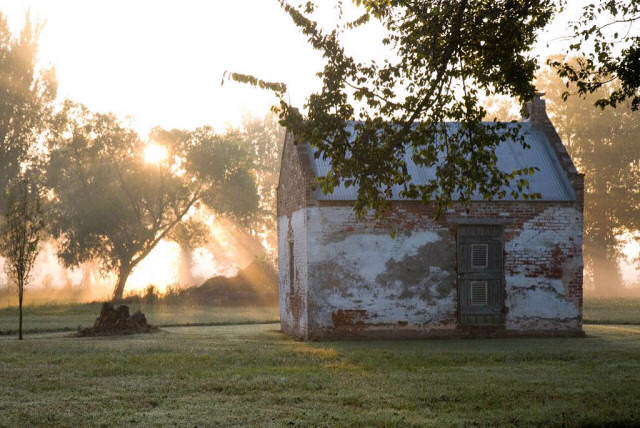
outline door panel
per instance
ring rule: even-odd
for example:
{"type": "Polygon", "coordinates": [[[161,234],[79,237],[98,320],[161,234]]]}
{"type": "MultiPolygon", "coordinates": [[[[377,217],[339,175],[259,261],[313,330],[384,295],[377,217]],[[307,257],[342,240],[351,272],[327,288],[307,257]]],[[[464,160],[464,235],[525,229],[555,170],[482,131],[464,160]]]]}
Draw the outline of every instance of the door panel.
{"type": "Polygon", "coordinates": [[[460,322],[466,325],[495,325],[504,323],[504,315],[502,311],[504,304],[504,279],[503,256],[502,230],[501,226],[477,226],[461,226],[458,231],[457,257],[460,322]]]}

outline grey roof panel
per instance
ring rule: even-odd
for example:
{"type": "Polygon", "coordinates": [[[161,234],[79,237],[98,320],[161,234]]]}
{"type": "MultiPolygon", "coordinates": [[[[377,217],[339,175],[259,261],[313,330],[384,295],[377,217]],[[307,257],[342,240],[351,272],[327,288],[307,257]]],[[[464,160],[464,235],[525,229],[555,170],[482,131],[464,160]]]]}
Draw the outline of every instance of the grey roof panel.
{"type": "MultiPolygon", "coordinates": [[[[532,176],[526,177],[530,183],[529,192],[540,193],[543,201],[572,201],[576,199],[575,194],[566,174],[559,162],[545,135],[527,122],[522,122],[516,125],[508,126],[521,126],[524,133],[526,142],[530,145],[530,149],[524,149],[521,144],[510,140],[502,142],[496,149],[496,153],[498,160],[498,166],[502,171],[507,172],[526,167],[536,167],[540,169],[532,176]]],[[[427,168],[415,164],[412,159],[412,151],[409,147],[405,154],[405,160],[412,183],[419,185],[424,184],[435,177],[435,167],[427,168]]],[[[319,189],[315,191],[316,200],[355,200],[357,196],[357,186],[346,187],[343,182],[330,194],[323,194],[319,189]]],[[[315,149],[308,150],[313,171],[316,176],[325,176],[331,167],[330,159],[314,158],[315,149]]],[[[400,197],[401,186],[394,186],[392,200],[399,200],[408,199],[400,197]]],[[[471,200],[482,200],[481,195],[475,194],[471,200]]],[[[515,200],[508,192],[504,200],[515,200]]],[[[447,127],[455,128],[457,123],[448,123],[447,127]]]]}

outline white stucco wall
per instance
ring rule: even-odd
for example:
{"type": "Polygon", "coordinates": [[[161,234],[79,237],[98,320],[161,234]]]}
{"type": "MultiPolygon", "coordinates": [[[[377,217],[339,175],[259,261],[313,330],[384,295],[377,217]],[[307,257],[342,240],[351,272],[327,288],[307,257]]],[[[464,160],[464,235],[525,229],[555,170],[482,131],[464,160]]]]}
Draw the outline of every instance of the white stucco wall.
{"type": "MultiPolygon", "coordinates": [[[[295,211],[291,217],[283,216],[278,219],[281,316],[283,330],[297,337],[308,338],[367,332],[383,332],[386,337],[412,332],[422,335],[458,333],[457,310],[455,215],[472,217],[473,213],[448,213],[454,221],[436,222],[427,216],[406,211],[401,214],[401,225],[395,237],[390,236],[390,228],[372,220],[358,221],[349,206],[312,206],[295,211]],[[296,281],[292,294],[289,285],[289,237],[294,239],[296,281]]],[[[581,332],[582,214],[570,205],[551,206],[545,209],[531,209],[515,204],[502,206],[497,213],[488,206],[478,208],[477,212],[488,219],[502,219],[505,223],[505,328],[507,332],[581,332]]]]}
{"type": "Polygon", "coordinates": [[[359,328],[358,323],[369,325],[373,328],[412,329],[453,328],[456,308],[456,293],[453,286],[454,282],[455,245],[447,230],[430,221],[426,227],[413,231],[409,234],[399,233],[393,238],[388,228],[378,228],[373,224],[359,223],[350,207],[325,206],[308,208],[308,241],[310,320],[312,329],[332,329],[342,322],[345,327],[359,328]],[[435,259],[430,260],[430,253],[435,259]]]}

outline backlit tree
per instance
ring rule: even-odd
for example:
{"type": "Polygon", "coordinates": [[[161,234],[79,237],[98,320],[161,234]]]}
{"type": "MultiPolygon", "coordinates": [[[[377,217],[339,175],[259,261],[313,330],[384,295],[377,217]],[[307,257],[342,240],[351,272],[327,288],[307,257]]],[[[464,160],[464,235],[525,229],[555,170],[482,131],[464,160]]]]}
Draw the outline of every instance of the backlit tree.
{"type": "Polygon", "coordinates": [[[91,113],[83,107],[68,103],[61,115],[67,118],[66,123],[52,140],[50,146],[50,160],[47,177],[54,196],[54,234],[60,242],[59,255],[67,266],[74,266],[92,259],[98,260],[104,270],[117,272],[118,278],[113,295],[115,300],[122,299],[127,278],[132,271],[177,225],[186,220],[191,209],[202,203],[217,212],[228,213],[241,219],[250,215],[257,207],[256,189],[250,170],[249,156],[235,140],[225,138],[214,133],[211,128],[204,127],[191,131],[166,131],[156,128],[152,133],[150,143],[146,142],[111,115],[91,113]],[[161,156],[144,157],[149,153],[149,143],[161,156]]]}

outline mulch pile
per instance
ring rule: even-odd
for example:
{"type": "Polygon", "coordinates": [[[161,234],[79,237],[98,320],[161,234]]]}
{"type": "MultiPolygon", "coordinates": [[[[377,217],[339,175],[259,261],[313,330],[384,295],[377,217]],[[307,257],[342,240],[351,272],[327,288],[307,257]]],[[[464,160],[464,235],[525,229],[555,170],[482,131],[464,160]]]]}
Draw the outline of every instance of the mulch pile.
{"type": "Polygon", "coordinates": [[[132,315],[130,315],[129,307],[125,305],[121,305],[116,308],[110,303],[107,302],[102,305],[100,315],[96,320],[93,326],[89,328],[79,329],[77,336],[81,337],[90,336],[124,335],[128,334],[145,333],[149,333],[157,331],[157,327],[148,324],[145,315],[138,310],[132,315]]]}

